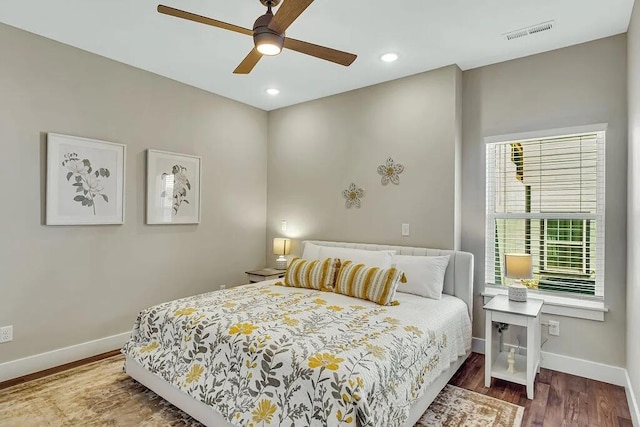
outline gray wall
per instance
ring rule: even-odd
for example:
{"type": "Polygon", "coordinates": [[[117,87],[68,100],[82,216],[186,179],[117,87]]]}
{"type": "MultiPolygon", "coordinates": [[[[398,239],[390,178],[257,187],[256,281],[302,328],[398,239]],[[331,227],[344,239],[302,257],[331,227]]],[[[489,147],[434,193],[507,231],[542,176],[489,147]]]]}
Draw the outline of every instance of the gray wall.
{"type": "Polygon", "coordinates": [[[561,324],[561,337],[551,337],[543,347],[545,351],[617,366],[625,366],[626,280],[626,200],[627,124],[626,35],[620,35],[465,72],[463,76],[463,142],[462,249],[474,253],[476,262],[475,277],[475,290],[474,337],[484,337],[484,316],[480,294],[484,287],[485,193],[485,144],[483,138],[488,136],[599,123],[608,123],[606,155],[606,254],[605,301],[610,310],[604,323],[564,317],[557,318],[561,324]]]}
{"type": "Polygon", "coordinates": [[[628,207],[627,286],[627,368],[633,389],[636,395],[636,400],[640,402],[640,340],[638,334],[640,327],[640,266],[640,258],[640,2],[636,2],[630,24],[628,35],[628,82],[629,136],[628,146],[629,150],[628,177],[628,207]]]}
{"type": "Polygon", "coordinates": [[[267,114],[263,111],[70,47],[0,24],[0,140],[2,144],[0,238],[0,325],[14,325],[14,342],[0,345],[0,362],[11,360],[128,331],[140,309],[162,301],[216,289],[218,284],[245,282],[244,270],[264,265],[265,254],[267,114]],[[126,222],[122,226],[59,227],[42,225],[45,188],[45,137],[46,131],[77,135],[126,144],[126,222]],[[150,148],[200,155],[203,159],[202,224],[180,226],[145,226],[145,149],[150,148]]]}
{"type": "Polygon", "coordinates": [[[460,156],[460,104],[456,89],[460,85],[461,73],[457,65],[270,112],[269,117],[267,247],[270,252],[270,239],[281,234],[298,239],[314,239],[395,244],[444,248],[456,248],[456,158],[460,156]],[[382,186],[376,170],[390,156],[405,166],[399,185],[382,186]],[[367,191],[360,208],[346,209],[342,192],[353,180],[367,191]],[[401,237],[401,223],[410,223],[411,233],[409,237],[401,237]],[[280,220],[288,220],[288,232],[280,232],[280,220]]]}

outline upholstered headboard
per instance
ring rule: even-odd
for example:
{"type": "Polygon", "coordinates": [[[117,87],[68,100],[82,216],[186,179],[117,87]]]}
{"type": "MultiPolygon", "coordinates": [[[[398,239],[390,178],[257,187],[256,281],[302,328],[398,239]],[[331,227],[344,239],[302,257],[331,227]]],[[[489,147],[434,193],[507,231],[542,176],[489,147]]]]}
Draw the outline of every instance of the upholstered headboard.
{"type": "Polygon", "coordinates": [[[445,275],[443,292],[461,299],[467,304],[471,320],[473,317],[473,284],[474,262],[473,254],[467,252],[435,249],[373,244],[320,241],[310,241],[303,242],[303,246],[307,242],[322,246],[328,246],[350,248],[369,250],[395,250],[397,254],[406,255],[436,256],[445,255],[450,255],[449,263],[445,275]]]}

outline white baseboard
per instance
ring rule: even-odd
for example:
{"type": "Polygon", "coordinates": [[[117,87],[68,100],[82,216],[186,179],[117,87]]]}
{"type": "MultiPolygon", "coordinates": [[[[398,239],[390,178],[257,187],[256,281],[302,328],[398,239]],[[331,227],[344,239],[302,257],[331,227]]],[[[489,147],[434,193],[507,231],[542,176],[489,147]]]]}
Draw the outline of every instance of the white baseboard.
{"type": "MultiPolygon", "coordinates": [[[[541,351],[541,367],[544,368],[574,375],[625,387],[627,386],[627,374],[626,369],[609,365],[552,353],[541,351]]],[[[472,348],[474,352],[484,354],[485,339],[473,337],[472,348]]]]}
{"type": "Polygon", "coordinates": [[[630,379],[626,371],[626,384],[625,389],[626,393],[632,420],[632,424],[636,427],[640,426],[640,409],[638,405],[630,379]]]}
{"type": "Polygon", "coordinates": [[[481,338],[472,337],[472,352],[473,352],[481,354],[485,354],[485,340],[481,338]]]}
{"type": "Polygon", "coordinates": [[[76,361],[110,351],[122,347],[130,337],[131,331],[103,338],[79,344],[55,350],[3,363],[0,364],[0,382],[30,374],[76,361]]]}

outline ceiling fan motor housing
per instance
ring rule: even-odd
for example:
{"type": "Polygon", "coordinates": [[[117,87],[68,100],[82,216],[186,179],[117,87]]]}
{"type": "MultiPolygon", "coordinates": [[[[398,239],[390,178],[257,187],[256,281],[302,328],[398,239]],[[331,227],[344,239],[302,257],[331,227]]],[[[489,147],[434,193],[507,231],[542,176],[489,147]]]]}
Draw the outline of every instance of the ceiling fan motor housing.
{"type": "Polygon", "coordinates": [[[284,34],[279,34],[269,28],[268,26],[273,16],[272,12],[268,12],[261,16],[255,21],[253,29],[254,44],[260,52],[266,55],[274,55],[280,53],[284,45],[284,34]],[[277,51],[273,51],[274,53],[263,52],[260,48],[261,45],[269,45],[278,47],[277,51]]]}
{"type": "Polygon", "coordinates": [[[281,0],[260,0],[260,1],[265,7],[269,7],[269,6],[273,7],[277,7],[281,2],[281,0]]]}

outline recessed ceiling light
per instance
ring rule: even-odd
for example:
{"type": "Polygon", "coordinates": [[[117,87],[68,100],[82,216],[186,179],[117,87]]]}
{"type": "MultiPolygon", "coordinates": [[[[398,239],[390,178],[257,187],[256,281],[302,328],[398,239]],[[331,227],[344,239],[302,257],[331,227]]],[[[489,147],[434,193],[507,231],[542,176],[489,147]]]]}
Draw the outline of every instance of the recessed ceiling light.
{"type": "Polygon", "coordinates": [[[266,93],[273,96],[277,95],[281,92],[278,89],[274,88],[270,88],[266,90],[266,93]]]}
{"type": "Polygon", "coordinates": [[[395,53],[387,53],[383,55],[379,58],[384,62],[386,62],[388,63],[396,61],[398,59],[398,55],[395,53]]]}

